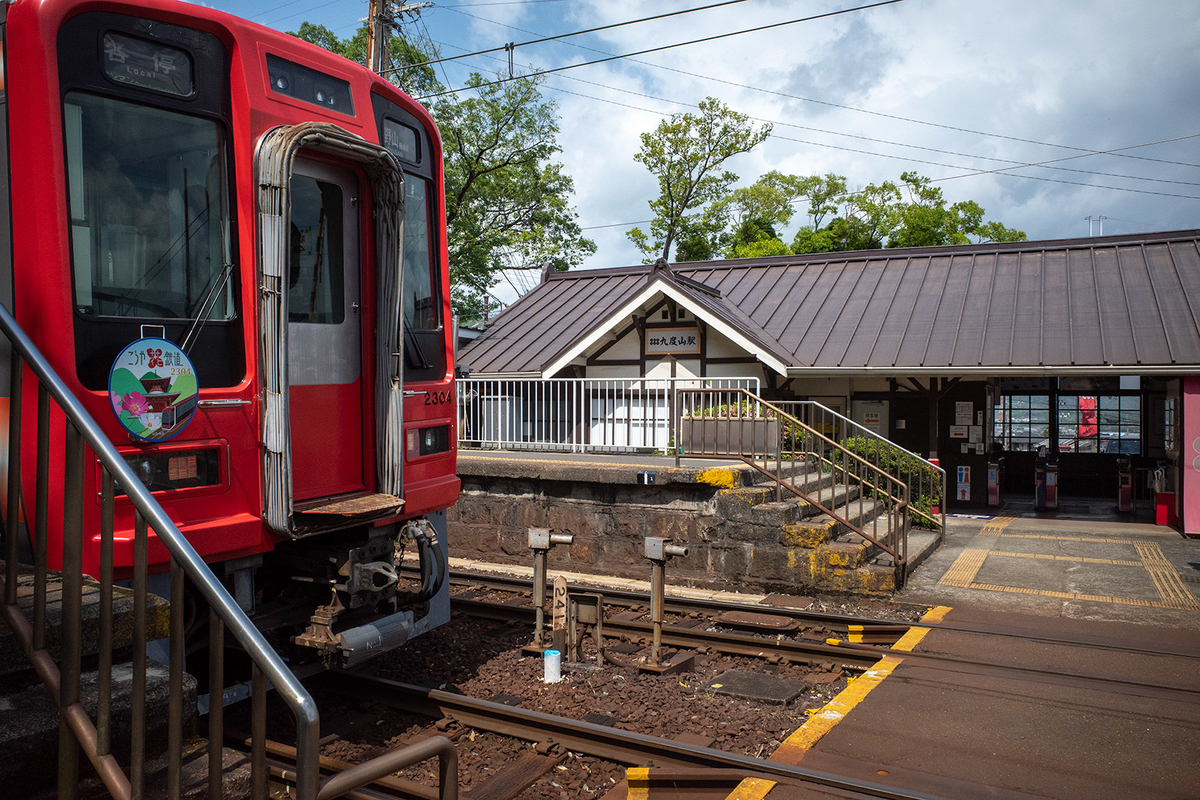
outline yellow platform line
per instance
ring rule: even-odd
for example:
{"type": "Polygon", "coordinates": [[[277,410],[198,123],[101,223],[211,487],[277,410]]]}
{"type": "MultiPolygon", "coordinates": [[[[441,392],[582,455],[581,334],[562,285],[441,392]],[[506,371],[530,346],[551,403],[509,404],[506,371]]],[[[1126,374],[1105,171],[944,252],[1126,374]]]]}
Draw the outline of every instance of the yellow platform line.
{"type": "Polygon", "coordinates": [[[981,548],[965,548],[948,570],[937,582],[941,585],[955,586],[966,588],[972,583],[987,556],[989,551],[981,548]]]}
{"type": "Polygon", "coordinates": [[[1157,543],[1143,543],[1135,546],[1147,571],[1150,575],[1164,601],[1169,607],[1191,610],[1200,610],[1200,603],[1183,584],[1173,566],[1165,557],[1157,543]]]}
{"type": "Polygon", "coordinates": [[[727,796],[726,800],[761,800],[766,797],[775,786],[777,782],[758,778],[746,778],[727,796]]]}
{"type": "MultiPolygon", "coordinates": [[[[781,763],[797,764],[819,739],[831,730],[904,660],[900,657],[889,654],[878,661],[868,670],[848,683],[847,687],[807,720],[804,724],[789,736],[771,756],[769,760],[781,763]]],[[[931,629],[923,627],[912,627],[891,647],[893,651],[907,652],[913,650],[931,629]]],[[[951,609],[940,605],[926,613],[920,621],[931,624],[940,623],[951,609]]]]}
{"type": "Polygon", "coordinates": [[[641,767],[626,769],[626,779],[628,786],[627,796],[628,800],[648,800],[649,794],[649,768],[641,767]]]}

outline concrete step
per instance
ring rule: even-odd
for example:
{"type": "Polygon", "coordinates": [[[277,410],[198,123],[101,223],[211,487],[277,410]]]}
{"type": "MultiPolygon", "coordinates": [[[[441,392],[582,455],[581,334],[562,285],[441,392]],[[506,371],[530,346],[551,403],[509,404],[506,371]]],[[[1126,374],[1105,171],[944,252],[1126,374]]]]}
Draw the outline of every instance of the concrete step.
{"type": "MultiPolygon", "coordinates": [[[[58,738],[58,709],[48,690],[39,684],[0,698],[0,752],[5,754],[0,760],[0,786],[4,787],[4,796],[23,797],[55,785],[57,773],[58,738]]],[[[167,742],[169,671],[162,665],[147,659],[146,714],[147,757],[152,757],[164,751],[167,742]]],[[[131,727],[132,663],[113,666],[112,722],[111,737],[114,756],[127,768],[129,761],[131,727]]],[[[184,738],[194,735],[196,727],[196,683],[194,678],[184,675],[184,738]]],[[[97,672],[82,675],[81,698],[90,716],[95,720],[97,672]]]]}
{"type": "MultiPolygon", "coordinates": [[[[82,603],[82,656],[86,658],[97,654],[99,630],[99,583],[85,576],[82,603]]],[[[113,648],[118,652],[131,647],[133,639],[133,591],[115,585],[113,595],[113,648]]],[[[59,658],[62,604],[62,581],[60,572],[49,572],[47,576],[46,638],[48,648],[55,659],[59,658]]],[[[0,625],[0,676],[10,675],[32,668],[11,630],[5,625],[0,625]]],[[[169,635],[169,607],[167,601],[151,594],[147,601],[147,640],[152,641],[169,635]]],[[[18,604],[32,624],[33,617],[34,576],[32,566],[20,565],[18,579],[18,604]]],[[[4,569],[4,562],[0,560],[0,570],[4,569]]]]}

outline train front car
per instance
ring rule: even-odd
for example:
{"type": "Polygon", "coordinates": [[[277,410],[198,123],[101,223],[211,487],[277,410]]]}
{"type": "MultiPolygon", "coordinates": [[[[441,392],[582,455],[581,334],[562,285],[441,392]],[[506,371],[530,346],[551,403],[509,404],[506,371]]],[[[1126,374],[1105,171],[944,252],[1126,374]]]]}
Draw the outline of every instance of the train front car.
{"type": "MultiPolygon", "coordinates": [[[[196,548],[263,629],[345,665],[384,651],[447,620],[445,509],[457,499],[453,372],[440,142],[434,121],[417,103],[365,68],[283,34],[193,4],[16,0],[4,20],[13,265],[12,304],[21,323],[196,548]],[[419,577],[400,574],[404,553],[422,566],[419,577]]],[[[85,506],[85,571],[94,574],[99,557],[99,468],[86,479],[98,500],[85,506]]],[[[116,566],[132,565],[133,509],[117,497],[116,566]]],[[[23,457],[33,459],[37,432],[23,434],[23,457]]],[[[24,507],[33,509],[33,476],[25,475],[24,507]]],[[[164,568],[166,551],[151,541],[151,559],[164,568]]],[[[62,544],[48,536],[52,567],[62,544]]],[[[49,531],[60,529],[52,507],[49,531]]]]}

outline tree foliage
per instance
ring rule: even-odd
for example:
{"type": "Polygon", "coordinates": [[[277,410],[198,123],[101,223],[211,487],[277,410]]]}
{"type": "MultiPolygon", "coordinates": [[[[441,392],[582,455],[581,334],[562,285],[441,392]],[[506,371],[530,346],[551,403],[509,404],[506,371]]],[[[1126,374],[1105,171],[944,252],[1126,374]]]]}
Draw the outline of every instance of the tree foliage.
{"type": "Polygon", "coordinates": [[[669,258],[672,246],[678,239],[681,261],[714,256],[727,219],[724,208],[712,205],[725,197],[739,176],[723,167],[724,162],[735,155],[749,151],[770,136],[770,124],[757,127],[745,115],[732,110],[716,99],[708,97],[699,104],[699,114],[679,113],[661,122],[655,131],[641,134],[642,147],[635,156],[658,179],[660,194],[650,205],[654,215],[648,235],[637,227],[628,233],[629,238],[650,260],[657,257],[669,258]]]}
{"type": "MultiPolygon", "coordinates": [[[[555,104],[542,97],[537,77],[495,84],[475,73],[468,81],[471,92],[461,99],[450,96],[429,106],[443,139],[448,248],[453,302],[456,312],[467,317],[479,313],[484,295],[497,281],[500,270],[538,268],[547,263],[560,270],[576,266],[595,250],[595,244],[583,236],[569,201],[574,183],[554,158],[561,150],[555,139],[559,130],[555,104]]],[[[436,57],[431,44],[427,48],[394,34],[389,45],[390,79],[412,96],[434,95],[443,89],[428,61],[436,57]]],[[[364,65],[367,54],[368,29],[364,23],[352,37],[341,39],[325,26],[304,22],[293,35],[364,65]]]]}
{"type": "Polygon", "coordinates": [[[595,251],[595,243],[583,237],[568,199],[573,192],[573,181],[553,158],[560,150],[556,140],[558,126],[554,103],[542,99],[537,78],[491,84],[476,74],[467,81],[475,93],[456,102],[441,102],[435,108],[445,146],[445,172],[451,275],[464,306],[473,306],[493,283],[498,270],[536,268],[547,262],[560,271],[575,265],[595,251]]]}

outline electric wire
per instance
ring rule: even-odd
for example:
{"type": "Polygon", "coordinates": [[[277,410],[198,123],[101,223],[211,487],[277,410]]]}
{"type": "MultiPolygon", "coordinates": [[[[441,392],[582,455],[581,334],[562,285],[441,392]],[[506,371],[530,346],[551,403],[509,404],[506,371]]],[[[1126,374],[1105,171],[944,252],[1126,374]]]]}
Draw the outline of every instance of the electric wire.
{"type": "MultiPolygon", "coordinates": [[[[689,77],[710,81],[748,90],[870,115],[992,138],[996,138],[1048,147],[1054,147],[1078,151],[1083,158],[1098,152],[1092,149],[994,133],[896,115],[830,102],[737,82],[628,57],[631,63],[671,72],[689,77]]],[[[1200,168],[1200,164],[1121,153],[1113,153],[1121,157],[1179,166],[1200,168]]],[[[481,21],[536,36],[541,34],[522,28],[464,12],[455,10],[459,14],[481,21]]],[[[573,42],[564,42],[570,46],[604,55],[613,55],[602,50],[573,42]]],[[[630,56],[641,55],[635,53],[630,56]]]]}
{"type": "Polygon", "coordinates": [[[508,51],[513,49],[627,26],[652,21],[678,16],[694,12],[707,10],[747,2],[747,0],[724,0],[717,3],[699,7],[674,11],[627,21],[600,26],[573,32],[543,37],[521,43],[509,43],[505,45],[458,55],[436,59],[416,64],[402,66],[389,71],[395,71],[462,59],[502,51],[508,51]]]}
{"type": "MultiPolygon", "coordinates": [[[[834,11],[741,30],[728,32],[698,39],[650,48],[627,54],[614,55],[599,59],[547,69],[521,76],[497,79],[490,84],[499,84],[538,76],[558,73],[569,70],[687,46],[715,41],[735,36],[767,30],[795,24],[829,18],[904,2],[904,0],[881,0],[878,2],[834,11]]],[[[417,98],[419,103],[429,99],[469,90],[473,87],[466,86],[455,89],[449,89],[417,98]]]]}
{"type": "MultiPolygon", "coordinates": [[[[1137,189],[1011,173],[1010,171],[1030,167],[1041,167],[1083,174],[1186,186],[1200,186],[1200,183],[1063,167],[1052,165],[1058,162],[1099,155],[1121,155],[1120,151],[1200,137],[1199,133],[1101,151],[1094,151],[1038,162],[1025,162],[989,156],[983,156],[810,127],[788,122],[749,116],[751,120],[787,127],[949,155],[1005,163],[1012,166],[990,170],[980,170],[973,167],[915,158],[910,156],[882,153],[835,144],[773,134],[773,139],[912,163],[968,171],[960,175],[931,178],[932,183],[979,175],[992,174],[1082,186],[1187,199],[1200,199],[1200,196],[1137,189]]],[[[696,104],[670,99],[587,80],[576,76],[560,75],[563,78],[666,103],[695,108],[696,104]]],[[[661,116],[669,116],[668,112],[631,105],[558,87],[547,85],[547,89],[661,116]]],[[[439,41],[441,46],[454,46],[439,41]]]]}

